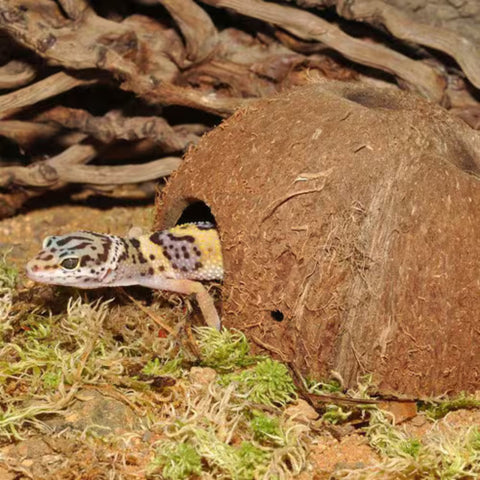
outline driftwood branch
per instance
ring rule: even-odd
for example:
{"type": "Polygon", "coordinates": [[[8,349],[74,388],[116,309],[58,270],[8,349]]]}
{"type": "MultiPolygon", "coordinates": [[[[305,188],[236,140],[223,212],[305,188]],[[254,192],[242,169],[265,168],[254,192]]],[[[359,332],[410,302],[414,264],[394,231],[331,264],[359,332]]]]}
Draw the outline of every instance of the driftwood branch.
{"type": "Polygon", "coordinates": [[[52,122],[66,128],[80,131],[104,143],[109,143],[117,139],[132,141],[148,138],[161,146],[166,151],[182,151],[191,143],[198,140],[198,136],[194,135],[190,132],[182,135],[181,128],[174,129],[161,117],[125,117],[118,111],[112,111],[102,117],[96,117],[81,109],[76,109],[58,106],[37,117],[36,120],[42,122],[52,122]]]}
{"type": "Polygon", "coordinates": [[[96,190],[121,183],[150,181],[168,175],[180,161],[176,156],[198,141],[201,135],[253,99],[310,82],[317,77],[387,85],[392,88],[407,88],[445,106],[475,128],[480,129],[479,113],[480,61],[478,44],[457,32],[424,24],[405,11],[379,0],[291,0],[291,6],[273,0],[137,0],[124,9],[122,0],[104,3],[101,9],[94,9],[92,0],[0,0],[0,56],[0,89],[12,90],[0,96],[0,142],[15,142],[19,148],[2,150],[4,158],[0,157],[0,187],[7,191],[0,193],[0,216],[10,214],[30,197],[73,183],[87,187],[96,182],[96,190]],[[458,69],[452,68],[429,48],[451,56],[458,64],[458,69]],[[134,13],[150,11],[138,5],[163,6],[156,17],[134,13]],[[16,151],[22,154],[22,163],[11,157],[16,151]]]}
{"type": "Polygon", "coordinates": [[[211,54],[218,41],[217,30],[210,17],[192,0],[158,0],[169,12],[176,21],[182,33],[186,43],[185,48],[188,60],[194,63],[201,61],[211,54]]]}
{"type": "Polygon", "coordinates": [[[0,119],[0,135],[13,140],[23,148],[27,148],[36,142],[48,139],[58,134],[62,127],[33,122],[13,120],[7,120],[1,121],[0,119]]]}
{"type": "Polygon", "coordinates": [[[182,158],[176,157],[165,157],[145,164],[141,164],[118,166],[88,166],[82,165],[71,167],[57,168],[60,180],[64,182],[81,183],[87,183],[93,185],[111,185],[118,184],[139,183],[164,177],[170,175],[180,164],[182,158]]]}
{"type": "Polygon", "coordinates": [[[5,167],[0,170],[0,186],[5,187],[13,183],[19,185],[31,187],[51,187],[58,188],[62,187],[67,183],[87,183],[93,185],[108,185],[128,183],[137,183],[162,177],[171,174],[178,166],[181,160],[177,157],[167,157],[144,164],[117,166],[91,166],[83,165],[94,158],[97,154],[96,148],[90,145],[74,145],[60,154],[45,161],[39,162],[27,167],[15,166],[5,167]]]}
{"type": "Polygon", "coordinates": [[[307,8],[322,8],[335,6],[338,14],[346,19],[365,22],[377,27],[380,26],[385,28],[397,39],[432,48],[447,54],[454,58],[472,84],[480,89],[480,58],[478,54],[479,47],[473,41],[466,37],[448,29],[419,22],[400,9],[379,0],[295,0],[298,5],[307,8]]]}
{"type": "Polygon", "coordinates": [[[257,0],[202,0],[203,2],[213,6],[233,9],[239,13],[268,22],[283,28],[302,39],[319,41],[339,52],[346,57],[356,62],[388,72],[398,77],[406,83],[411,90],[417,91],[433,101],[440,101],[443,96],[445,88],[445,81],[439,73],[427,65],[411,59],[399,53],[377,44],[369,43],[349,36],[336,26],[311,13],[294,8],[257,0]]]}
{"type": "Polygon", "coordinates": [[[53,75],[22,89],[0,96],[0,119],[9,117],[17,113],[24,108],[35,104],[41,101],[72,89],[78,86],[94,83],[98,80],[89,80],[77,78],[63,72],[59,72],[53,75]]]}
{"type": "Polygon", "coordinates": [[[166,31],[157,24],[155,42],[152,35],[152,25],[145,31],[145,21],[134,19],[119,24],[100,17],[90,10],[84,13],[75,24],[75,30],[69,25],[58,29],[53,20],[61,21],[61,12],[55,10],[51,3],[44,0],[39,0],[29,9],[25,9],[24,0],[4,0],[0,3],[3,13],[0,17],[0,26],[26,47],[35,48],[38,53],[50,61],[68,68],[79,69],[98,68],[110,72],[122,80],[121,88],[135,93],[150,103],[182,105],[203,110],[221,115],[228,115],[245,102],[241,99],[221,98],[215,93],[204,94],[196,90],[182,87],[172,83],[179,70],[171,58],[181,65],[183,53],[177,53],[173,47],[181,40],[172,41],[176,35],[171,31],[166,31]],[[52,25],[45,24],[43,7],[51,14],[52,25]],[[42,22],[43,28],[38,30],[38,22],[42,22]]]}
{"type": "Polygon", "coordinates": [[[21,87],[33,80],[36,75],[36,71],[32,66],[25,62],[13,60],[8,63],[0,67],[0,89],[11,89],[21,87]]]}
{"type": "Polygon", "coordinates": [[[455,59],[465,74],[476,88],[480,88],[480,62],[479,47],[467,38],[447,29],[431,26],[414,21],[409,15],[394,7],[377,0],[347,0],[339,0],[337,4],[337,13],[345,18],[370,23],[374,25],[382,25],[396,38],[442,51],[455,59]]]}
{"type": "Polygon", "coordinates": [[[27,167],[17,166],[5,167],[0,170],[0,187],[6,187],[12,184],[34,187],[51,187],[60,183],[61,179],[58,171],[67,169],[79,164],[86,163],[96,156],[97,150],[92,145],[74,145],[58,155],[48,160],[36,163],[27,167]]]}
{"type": "Polygon", "coordinates": [[[57,0],[62,7],[69,19],[74,20],[78,19],[83,12],[89,8],[89,6],[86,0],[57,0]]]}

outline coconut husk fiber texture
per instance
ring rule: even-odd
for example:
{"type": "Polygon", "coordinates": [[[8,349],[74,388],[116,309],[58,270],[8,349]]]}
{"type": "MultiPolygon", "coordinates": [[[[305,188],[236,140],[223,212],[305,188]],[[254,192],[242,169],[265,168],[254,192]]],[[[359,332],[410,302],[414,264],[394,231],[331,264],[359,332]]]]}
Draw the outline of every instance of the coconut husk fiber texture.
{"type": "Polygon", "coordinates": [[[186,206],[202,200],[211,208],[220,232],[226,271],[223,288],[222,311],[223,325],[243,330],[257,346],[261,345],[285,361],[290,361],[304,374],[316,378],[327,378],[333,369],[342,376],[347,386],[354,386],[360,375],[372,373],[382,393],[420,397],[480,389],[480,284],[479,275],[480,241],[480,180],[480,139],[475,131],[436,105],[401,91],[347,83],[327,82],[308,85],[255,103],[232,116],[192,148],[158,201],[157,229],[176,224],[186,206]]]}

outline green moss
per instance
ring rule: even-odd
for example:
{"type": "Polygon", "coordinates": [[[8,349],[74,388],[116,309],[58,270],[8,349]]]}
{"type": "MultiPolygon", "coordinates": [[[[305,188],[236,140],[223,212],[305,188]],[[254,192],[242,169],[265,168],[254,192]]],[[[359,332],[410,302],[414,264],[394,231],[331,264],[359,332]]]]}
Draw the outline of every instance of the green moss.
{"type": "Polygon", "coordinates": [[[200,398],[192,393],[198,391],[194,386],[185,397],[186,403],[184,413],[177,416],[175,422],[162,426],[164,434],[168,435],[170,441],[188,442],[202,458],[202,471],[206,476],[220,480],[251,480],[265,478],[292,478],[306,467],[308,450],[306,439],[308,427],[287,417],[275,417],[258,406],[254,408],[247,396],[238,393],[236,384],[231,383],[224,388],[214,381],[207,390],[202,389],[200,398]]]}
{"type": "Polygon", "coordinates": [[[374,480],[378,478],[391,479],[421,479],[462,480],[480,478],[480,433],[477,427],[454,427],[445,423],[440,429],[435,425],[420,440],[407,434],[401,427],[396,427],[392,425],[386,413],[377,409],[370,412],[371,416],[369,425],[365,430],[370,444],[383,458],[376,465],[363,469],[337,471],[336,478],[344,478],[360,480],[374,480]]]}
{"type": "Polygon", "coordinates": [[[62,375],[61,372],[57,372],[47,371],[42,377],[43,385],[45,388],[50,390],[52,389],[56,389],[59,385],[62,379],[62,375]]]}
{"type": "Polygon", "coordinates": [[[179,443],[169,440],[160,444],[155,458],[149,468],[150,472],[161,471],[163,478],[171,480],[179,480],[187,478],[194,474],[199,475],[205,471],[216,472],[217,477],[239,480],[254,480],[256,472],[265,471],[270,455],[246,440],[238,446],[232,446],[221,441],[212,430],[193,426],[187,429],[183,424],[183,432],[188,431],[187,440],[179,443]]]}
{"type": "Polygon", "coordinates": [[[467,396],[463,391],[457,398],[440,401],[419,402],[419,409],[423,411],[432,419],[439,419],[443,417],[451,411],[462,409],[469,409],[480,408],[480,400],[471,396],[467,396]]]}
{"type": "Polygon", "coordinates": [[[79,299],[69,301],[66,315],[53,316],[49,314],[42,315],[35,311],[26,314],[18,321],[23,327],[11,342],[4,343],[0,349],[0,385],[11,384],[18,384],[22,387],[8,395],[2,395],[2,400],[6,406],[0,421],[0,436],[20,438],[20,432],[25,424],[39,424],[38,416],[47,413],[58,412],[64,397],[68,397],[67,389],[56,389],[60,385],[76,385],[77,389],[83,382],[94,383],[112,368],[117,367],[120,354],[116,349],[110,350],[101,335],[103,321],[107,312],[107,302],[84,303],[79,299]],[[32,397],[41,399],[32,402],[32,397]]]}
{"type": "Polygon", "coordinates": [[[221,440],[210,430],[195,428],[192,432],[197,450],[213,471],[218,471],[218,477],[240,480],[253,480],[262,474],[267,470],[268,464],[272,455],[271,451],[265,451],[260,448],[255,446],[250,442],[244,441],[238,446],[229,445],[221,440]]]}
{"type": "Polygon", "coordinates": [[[245,395],[251,402],[258,403],[270,406],[275,406],[286,405],[297,398],[295,386],[286,366],[279,362],[268,358],[261,361],[253,367],[242,371],[238,373],[227,374],[220,378],[220,383],[224,385],[234,382],[237,384],[238,393],[245,395]]]}
{"type": "Polygon", "coordinates": [[[8,263],[7,258],[9,252],[0,252],[0,295],[3,289],[14,289],[16,285],[18,276],[18,269],[8,263]]]}
{"type": "Polygon", "coordinates": [[[422,447],[422,445],[421,441],[417,438],[411,438],[404,441],[405,442],[400,442],[399,447],[400,451],[413,458],[418,458],[422,447]]]}
{"type": "Polygon", "coordinates": [[[213,368],[220,372],[228,372],[238,368],[253,365],[260,357],[256,357],[249,354],[250,348],[247,340],[244,334],[240,331],[223,329],[220,331],[210,327],[196,327],[195,333],[202,356],[202,365],[213,368]]]}
{"type": "Polygon", "coordinates": [[[480,432],[477,426],[476,426],[470,431],[470,435],[469,442],[470,446],[473,451],[476,452],[480,453],[480,432]]]}
{"type": "Polygon", "coordinates": [[[165,361],[161,361],[157,356],[155,358],[147,362],[143,368],[142,373],[146,375],[157,376],[162,376],[166,375],[174,377],[179,377],[182,375],[183,371],[181,367],[182,362],[182,358],[178,357],[174,359],[165,361]]]}
{"type": "Polygon", "coordinates": [[[37,311],[33,311],[26,314],[22,322],[25,333],[25,337],[27,341],[36,342],[51,338],[53,324],[61,318],[60,316],[54,317],[48,314],[42,314],[37,311]]]}
{"type": "Polygon", "coordinates": [[[405,456],[412,457],[414,453],[416,456],[421,446],[417,439],[408,435],[400,429],[393,426],[390,419],[385,412],[375,409],[370,412],[369,426],[365,429],[371,446],[375,448],[380,454],[389,457],[405,456]]]}
{"type": "Polygon", "coordinates": [[[262,442],[277,444],[282,444],[282,433],[280,427],[279,418],[270,416],[258,410],[254,410],[252,413],[253,418],[250,423],[250,427],[253,433],[255,440],[262,442]]]}
{"type": "Polygon", "coordinates": [[[342,393],[342,386],[340,382],[336,379],[332,379],[324,381],[316,381],[312,379],[305,379],[305,385],[309,393],[322,395],[323,394],[342,393]]]}
{"type": "Polygon", "coordinates": [[[236,449],[236,454],[238,457],[238,464],[239,468],[238,473],[238,480],[252,480],[259,477],[257,476],[266,470],[266,466],[271,457],[271,453],[263,450],[249,442],[245,441],[241,443],[240,447],[236,449]]]}
{"type": "Polygon", "coordinates": [[[325,411],[321,418],[324,421],[333,424],[337,424],[346,422],[351,415],[353,411],[345,411],[341,406],[337,405],[330,404],[325,406],[325,411]]]}
{"type": "Polygon", "coordinates": [[[14,290],[16,285],[18,273],[17,269],[9,265],[7,261],[7,252],[0,253],[0,342],[2,341],[7,331],[11,329],[11,325],[13,318],[11,315],[13,304],[14,290]]]}
{"type": "Polygon", "coordinates": [[[190,444],[185,442],[179,443],[171,441],[167,441],[162,443],[156,455],[149,468],[150,471],[161,470],[163,477],[167,480],[181,480],[189,478],[193,474],[200,474],[202,470],[201,458],[194,447],[190,444]]]}

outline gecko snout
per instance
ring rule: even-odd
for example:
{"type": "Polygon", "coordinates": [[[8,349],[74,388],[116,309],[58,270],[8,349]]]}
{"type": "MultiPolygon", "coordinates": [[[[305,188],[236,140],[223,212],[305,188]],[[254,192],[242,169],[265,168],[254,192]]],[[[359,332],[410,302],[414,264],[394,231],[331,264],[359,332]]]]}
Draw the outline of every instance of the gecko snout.
{"type": "Polygon", "coordinates": [[[29,278],[33,280],[37,280],[40,278],[39,271],[40,269],[37,263],[33,260],[32,260],[27,263],[26,267],[26,273],[29,278]]]}

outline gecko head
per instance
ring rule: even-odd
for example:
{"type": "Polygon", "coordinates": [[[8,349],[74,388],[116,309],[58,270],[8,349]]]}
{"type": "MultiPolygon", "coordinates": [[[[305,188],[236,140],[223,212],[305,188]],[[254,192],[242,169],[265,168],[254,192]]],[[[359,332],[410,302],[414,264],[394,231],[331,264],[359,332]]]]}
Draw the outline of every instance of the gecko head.
{"type": "Polygon", "coordinates": [[[81,231],[62,235],[46,237],[43,242],[42,249],[26,266],[26,271],[29,278],[42,283],[89,288],[95,288],[106,284],[115,269],[116,264],[121,248],[117,238],[107,235],[81,231]]]}

